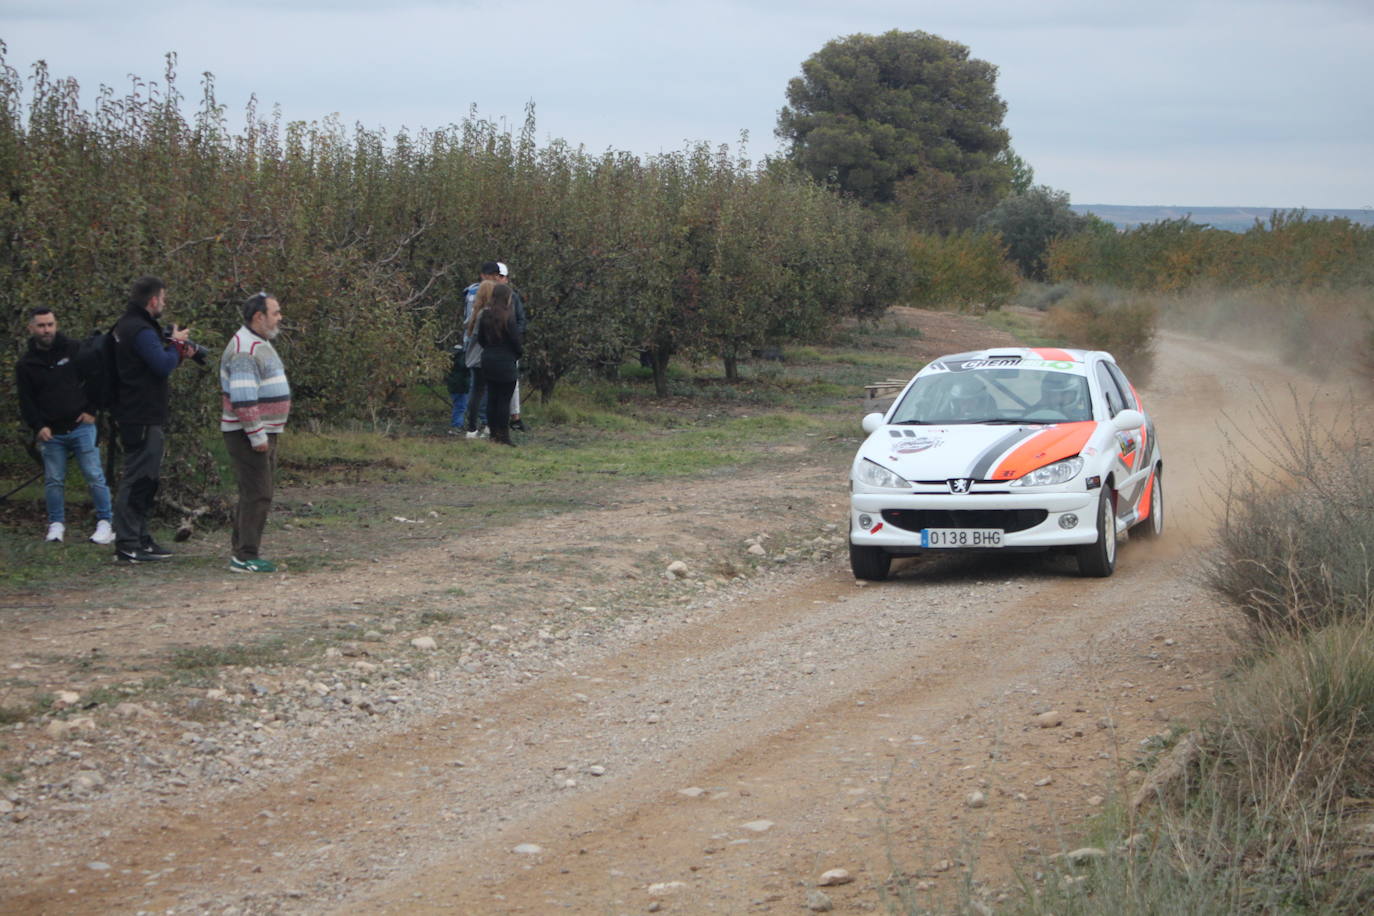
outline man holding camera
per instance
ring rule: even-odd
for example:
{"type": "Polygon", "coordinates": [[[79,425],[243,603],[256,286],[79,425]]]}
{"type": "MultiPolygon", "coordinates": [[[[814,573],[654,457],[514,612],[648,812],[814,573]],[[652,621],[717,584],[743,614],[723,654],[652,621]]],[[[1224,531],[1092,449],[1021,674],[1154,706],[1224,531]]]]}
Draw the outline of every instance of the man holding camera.
{"type": "Polygon", "coordinates": [[[164,451],[164,428],[169,416],[170,391],[169,376],[185,357],[194,355],[199,348],[189,341],[190,329],[174,326],[165,332],[158,320],[165,308],[166,285],[156,277],[144,276],[133,283],[126,312],[113,327],[115,363],[118,376],[118,395],[111,413],[119,426],[119,441],[126,457],[113,508],[116,562],[132,564],[161,560],[171,556],[171,552],[157,544],[148,533],[148,521],[160,481],[160,468],[164,451]]]}
{"type": "Polygon", "coordinates": [[[277,436],[283,431],[291,408],[290,390],[282,362],[271,342],[278,336],[281,312],[277,299],[262,291],[245,301],[242,312],[243,325],[230,340],[222,356],[220,372],[222,407],[220,426],[237,481],[239,500],[232,519],[230,571],[268,574],[277,570],[276,564],[259,556],[260,544],[273,497],[277,436]]]}

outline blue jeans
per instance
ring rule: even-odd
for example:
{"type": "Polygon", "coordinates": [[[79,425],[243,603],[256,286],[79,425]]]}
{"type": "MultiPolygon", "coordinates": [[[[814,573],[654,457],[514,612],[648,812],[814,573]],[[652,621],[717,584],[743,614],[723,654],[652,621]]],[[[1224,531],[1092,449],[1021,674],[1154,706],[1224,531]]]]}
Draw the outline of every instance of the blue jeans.
{"type": "Polygon", "coordinates": [[[95,423],[79,424],[72,432],[53,435],[49,441],[41,444],[45,481],[45,499],[49,522],[65,522],[64,492],[67,467],[70,456],[74,454],[88,486],[97,518],[103,520],[111,520],[111,495],[103,474],[95,423]]]}
{"type": "Polygon", "coordinates": [[[468,397],[468,392],[450,393],[452,405],[451,418],[451,426],[454,428],[462,428],[464,424],[464,418],[468,397]]]}

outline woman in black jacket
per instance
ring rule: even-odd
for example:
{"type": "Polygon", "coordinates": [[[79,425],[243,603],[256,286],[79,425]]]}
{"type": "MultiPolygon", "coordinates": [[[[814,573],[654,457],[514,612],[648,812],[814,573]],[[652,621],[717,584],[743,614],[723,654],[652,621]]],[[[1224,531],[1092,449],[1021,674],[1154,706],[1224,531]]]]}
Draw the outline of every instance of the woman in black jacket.
{"type": "Polygon", "coordinates": [[[515,321],[510,286],[498,283],[492,290],[490,300],[477,321],[477,338],[482,348],[481,370],[487,384],[488,411],[487,416],[492,440],[505,445],[514,445],[510,437],[510,404],[517,380],[517,362],[523,353],[521,336],[515,321]]]}

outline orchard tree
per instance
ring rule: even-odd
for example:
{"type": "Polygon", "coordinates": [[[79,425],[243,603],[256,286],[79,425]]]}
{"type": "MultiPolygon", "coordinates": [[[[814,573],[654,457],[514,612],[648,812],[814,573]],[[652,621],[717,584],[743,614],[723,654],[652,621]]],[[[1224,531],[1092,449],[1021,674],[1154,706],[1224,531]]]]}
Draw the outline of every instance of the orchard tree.
{"type": "Polygon", "coordinates": [[[779,113],[776,135],[790,144],[789,158],[817,181],[829,182],[867,202],[896,204],[919,230],[945,231],[968,227],[1012,188],[1013,160],[1006,156],[1010,137],[1002,122],[1007,107],[996,91],[997,67],[969,56],[968,47],[928,33],[893,30],[880,35],[857,34],[831,41],[802,64],[802,75],[788,82],[787,103],[779,113]]]}
{"type": "Polygon", "coordinates": [[[1007,256],[1017,264],[1023,276],[1029,279],[1043,281],[1047,276],[1047,256],[1050,245],[1055,240],[1087,231],[1100,231],[1105,227],[1108,232],[1112,229],[1092,214],[1078,214],[1071,209],[1069,193],[1042,185],[1005,198],[979,219],[978,229],[999,233],[1007,250],[1007,256]]]}

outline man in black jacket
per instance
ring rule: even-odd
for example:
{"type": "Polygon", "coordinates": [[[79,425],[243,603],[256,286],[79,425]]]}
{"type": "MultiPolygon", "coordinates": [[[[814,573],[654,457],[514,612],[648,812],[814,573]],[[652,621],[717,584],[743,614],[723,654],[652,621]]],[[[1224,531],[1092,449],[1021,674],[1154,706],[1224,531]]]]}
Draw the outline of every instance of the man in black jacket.
{"type": "Polygon", "coordinates": [[[75,455],[88,485],[97,519],[97,528],[90,541],[107,545],[116,539],[111,528],[111,497],[101,466],[94,411],[76,366],[79,344],[58,332],[57,320],[51,308],[41,307],[32,309],[28,326],[31,337],[28,350],[16,364],[16,381],[22,418],[33,430],[43,459],[46,507],[48,516],[47,541],[62,542],[65,534],[65,477],[70,456],[75,455]]]}
{"type": "Polygon", "coordinates": [[[160,467],[164,450],[164,429],[169,413],[169,376],[189,352],[189,330],[175,326],[166,336],[157,320],[165,309],[166,285],[156,277],[146,276],[134,282],[126,311],[115,325],[115,362],[119,380],[116,402],[112,412],[118,424],[120,443],[126,457],[114,504],[115,562],[135,563],[166,559],[172,553],[156,543],[148,532],[148,520],[160,482],[160,467]]]}

